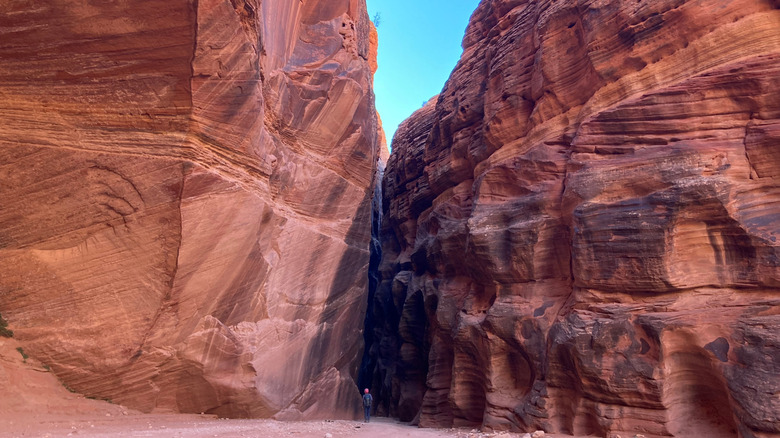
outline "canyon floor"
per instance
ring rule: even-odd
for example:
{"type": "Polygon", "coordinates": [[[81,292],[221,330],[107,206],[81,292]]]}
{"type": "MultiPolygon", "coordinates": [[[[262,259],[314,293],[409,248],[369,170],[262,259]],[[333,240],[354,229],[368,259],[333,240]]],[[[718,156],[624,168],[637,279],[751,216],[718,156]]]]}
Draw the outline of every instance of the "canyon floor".
{"type": "MultiPolygon", "coordinates": [[[[525,434],[479,432],[471,429],[422,429],[386,418],[375,418],[368,424],[358,421],[316,421],[284,422],[258,419],[248,420],[219,419],[210,415],[143,414],[118,404],[87,398],[66,388],[48,368],[33,358],[24,356],[22,346],[14,339],[0,337],[0,438],[13,437],[142,437],[189,438],[208,437],[231,438],[249,437],[268,438],[286,437],[303,438],[322,438],[330,434],[332,438],[349,437],[394,438],[398,437],[429,438],[455,437],[460,438],[520,438],[525,434]]],[[[560,438],[569,436],[549,434],[545,437],[560,438]]]]}
{"type": "MultiPolygon", "coordinates": [[[[399,437],[437,438],[442,437],[473,438],[521,438],[523,434],[500,432],[495,433],[464,429],[422,429],[385,418],[377,418],[368,423],[338,420],[332,421],[282,422],[271,420],[239,420],[217,419],[210,416],[188,415],[154,415],[132,414],[124,416],[108,416],[88,415],[68,416],[32,415],[18,416],[12,419],[0,417],[0,437],[165,437],[169,438],[188,437],[219,437],[223,438],[256,437],[293,437],[297,438],[350,437],[394,438],[399,437]]],[[[565,436],[545,434],[546,437],[561,438],[565,436]]]]}

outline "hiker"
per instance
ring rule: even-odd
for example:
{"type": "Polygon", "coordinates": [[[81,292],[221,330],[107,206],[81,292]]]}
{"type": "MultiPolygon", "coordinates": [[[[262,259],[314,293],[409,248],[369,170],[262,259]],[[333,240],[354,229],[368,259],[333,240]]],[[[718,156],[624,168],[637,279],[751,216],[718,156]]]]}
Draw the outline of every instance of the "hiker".
{"type": "Polygon", "coordinates": [[[366,388],[362,397],[364,410],[365,422],[370,422],[370,412],[373,399],[372,395],[369,393],[369,389],[366,388]]]}

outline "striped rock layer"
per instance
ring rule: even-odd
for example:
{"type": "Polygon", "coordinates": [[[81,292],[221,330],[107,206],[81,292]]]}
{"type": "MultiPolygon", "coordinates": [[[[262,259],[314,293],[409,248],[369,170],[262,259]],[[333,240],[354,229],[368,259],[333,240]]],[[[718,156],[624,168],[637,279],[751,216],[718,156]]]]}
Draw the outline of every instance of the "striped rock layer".
{"type": "Polygon", "coordinates": [[[778,437],[780,433],[780,5],[777,1],[666,0],[646,1],[589,0],[483,0],[474,14],[463,41],[464,54],[439,96],[403,123],[395,137],[384,179],[383,257],[378,291],[371,305],[376,323],[371,348],[379,410],[427,426],[462,426],[603,436],[778,437]]]}
{"type": "Polygon", "coordinates": [[[312,418],[356,415],[360,401],[354,382],[364,308],[372,191],[378,153],[377,124],[371,81],[368,14],[363,0],[163,0],[99,2],[60,0],[33,2],[11,0],[0,5],[0,285],[0,313],[7,320],[24,352],[49,368],[71,390],[145,411],[209,413],[232,417],[312,418]]]}

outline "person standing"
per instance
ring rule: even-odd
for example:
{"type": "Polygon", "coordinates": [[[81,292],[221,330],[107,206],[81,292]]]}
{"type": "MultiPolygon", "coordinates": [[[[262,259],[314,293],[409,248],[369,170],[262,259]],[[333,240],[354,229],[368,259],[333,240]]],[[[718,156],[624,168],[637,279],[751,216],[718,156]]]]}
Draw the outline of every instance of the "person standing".
{"type": "Polygon", "coordinates": [[[373,398],[369,392],[369,388],[366,388],[362,397],[364,410],[365,422],[370,422],[370,412],[372,404],[373,398]]]}

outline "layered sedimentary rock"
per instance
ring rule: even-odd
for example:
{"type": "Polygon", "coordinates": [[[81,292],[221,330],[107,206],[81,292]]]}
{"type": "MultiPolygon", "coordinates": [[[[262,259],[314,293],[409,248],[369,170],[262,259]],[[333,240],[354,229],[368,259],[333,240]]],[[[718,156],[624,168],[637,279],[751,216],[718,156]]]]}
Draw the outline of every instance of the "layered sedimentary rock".
{"type": "Polygon", "coordinates": [[[369,63],[369,22],[363,1],[228,0],[113,2],[49,0],[44,2],[5,2],[0,8],[0,200],[0,310],[25,352],[47,366],[72,390],[146,411],[205,412],[234,417],[257,416],[284,418],[350,417],[359,409],[359,395],[354,385],[365,298],[372,188],[378,152],[377,128],[369,63]]]}
{"type": "Polygon", "coordinates": [[[395,137],[384,181],[383,261],[380,266],[380,283],[371,310],[375,316],[374,343],[370,346],[379,411],[430,426],[471,426],[603,436],[775,437],[780,435],[780,192],[780,13],[778,1],[484,0],[474,14],[463,41],[464,53],[439,97],[404,122],[395,137]]]}
{"type": "Polygon", "coordinates": [[[127,415],[134,412],[122,406],[104,401],[89,399],[83,395],[72,392],[52,373],[38,361],[28,355],[18,341],[0,336],[0,379],[5,396],[0,399],[0,419],[3,423],[3,434],[9,436],[20,435],[8,431],[8,426],[18,422],[20,415],[24,417],[31,413],[73,416],[87,414],[101,417],[110,416],[127,415]]]}

